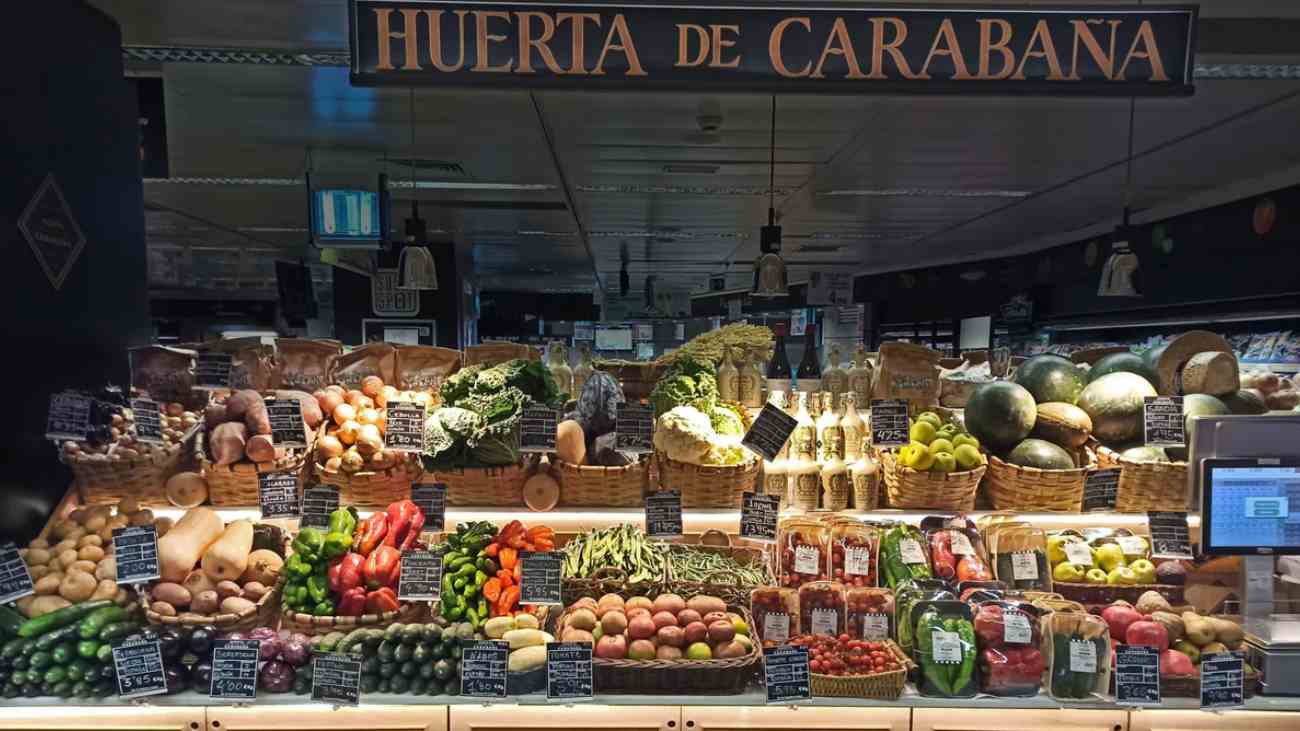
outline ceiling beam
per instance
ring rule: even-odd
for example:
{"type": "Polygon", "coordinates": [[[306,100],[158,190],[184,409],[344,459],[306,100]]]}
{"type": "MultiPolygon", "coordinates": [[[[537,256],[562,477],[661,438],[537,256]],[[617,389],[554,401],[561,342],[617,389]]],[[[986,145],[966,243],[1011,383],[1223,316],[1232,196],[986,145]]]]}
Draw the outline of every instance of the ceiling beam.
{"type": "Polygon", "coordinates": [[[529,92],[529,97],[535,111],[540,130],[544,137],[549,155],[552,161],[554,171],[560,183],[560,187],[566,200],[580,239],[586,252],[591,267],[596,290],[604,290],[596,257],[589,238],[587,230],[583,222],[570,184],[556,148],[554,135],[548,122],[541,101],[536,93],[529,92]]]}

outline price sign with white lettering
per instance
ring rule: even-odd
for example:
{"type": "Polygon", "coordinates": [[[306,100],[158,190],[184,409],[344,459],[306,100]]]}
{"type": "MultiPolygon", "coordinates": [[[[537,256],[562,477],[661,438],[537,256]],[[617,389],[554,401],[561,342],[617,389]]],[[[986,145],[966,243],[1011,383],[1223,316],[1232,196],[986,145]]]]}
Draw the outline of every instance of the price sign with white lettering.
{"type": "Polygon", "coordinates": [[[1191,547],[1190,534],[1186,512],[1158,511],[1149,511],[1147,515],[1151,544],[1151,554],[1152,558],[1173,559],[1193,559],[1191,547]]]}
{"type": "Polygon", "coordinates": [[[400,575],[398,589],[398,599],[404,601],[436,601],[440,600],[443,563],[443,551],[407,551],[402,554],[400,561],[400,575]]]}
{"type": "Polygon", "coordinates": [[[556,432],[559,419],[559,411],[543,405],[530,405],[523,409],[520,419],[520,446],[522,452],[547,452],[554,451],[556,447],[556,432]]]}
{"type": "Polygon", "coordinates": [[[1183,396],[1157,396],[1144,398],[1143,422],[1144,430],[1145,445],[1159,447],[1185,447],[1186,439],[1183,396]]]}
{"type": "Polygon", "coordinates": [[[46,438],[57,441],[73,440],[78,441],[85,440],[90,430],[90,417],[93,401],[91,397],[70,392],[51,394],[46,427],[46,438]]]}
{"type": "Polygon", "coordinates": [[[798,423],[795,418],[770,403],[765,404],[742,439],[742,445],[769,461],[775,460],[790,437],[798,423]]]}
{"type": "Polygon", "coordinates": [[[422,512],[425,518],[424,531],[439,532],[445,530],[445,519],[447,486],[445,482],[413,484],[411,488],[411,499],[422,512]]]}
{"type": "Polygon", "coordinates": [[[303,420],[300,402],[296,398],[266,399],[267,414],[272,431],[272,442],[277,447],[306,447],[306,426],[303,420]]]}
{"type": "Polygon", "coordinates": [[[163,694],[167,692],[167,687],[159,640],[124,642],[112,648],[112,658],[115,670],[119,698],[126,699],[163,694]]]}
{"type": "Polygon", "coordinates": [[[520,604],[562,605],[561,582],[563,562],[563,554],[555,551],[525,552],[519,554],[518,558],[521,568],[520,593],[520,604]]]}
{"type": "Polygon", "coordinates": [[[507,669],[509,650],[509,643],[499,640],[482,640],[464,644],[462,651],[460,666],[461,678],[461,694],[468,697],[503,698],[507,696],[507,669]]]}
{"type": "Polygon", "coordinates": [[[809,667],[809,655],[807,646],[781,645],[763,648],[764,678],[768,703],[789,703],[795,701],[811,699],[811,677],[809,667]]]}
{"type": "Polygon", "coordinates": [[[1125,705],[1160,705],[1161,698],[1159,657],[1161,652],[1155,647],[1119,644],[1115,648],[1115,674],[1116,702],[1125,705]]]}
{"type": "Polygon", "coordinates": [[[193,388],[197,390],[218,390],[231,388],[231,373],[233,366],[233,354],[208,351],[201,351],[197,354],[193,388]]]}
{"type": "Polygon", "coordinates": [[[137,441],[154,444],[164,444],[163,430],[159,405],[156,401],[140,398],[131,400],[132,414],[133,412],[137,441]]]}
{"type": "Polygon", "coordinates": [[[654,419],[653,408],[644,405],[624,403],[617,406],[615,427],[616,435],[616,450],[633,454],[653,452],[654,419]]]}
{"type": "Polygon", "coordinates": [[[292,472],[258,472],[259,501],[262,519],[292,518],[300,515],[300,501],[298,493],[298,476],[292,472]]]}
{"type": "Polygon", "coordinates": [[[34,593],[33,581],[25,561],[19,554],[16,544],[11,541],[0,545],[0,604],[11,602],[34,593]]]}
{"type": "Polygon", "coordinates": [[[683,533],[681,494],[678,490],[666,490],[650,494],[645,497],[645,515],[646,535],[653,537],[680,537],[683,533]]]}
{"type": "Polygon", "coordinates": [[[765,542],[775,542],[780,513],[781,496],[743,492],[739,533],[740,537],[765,542]]]}
{"type": "Polygon", "coordinates": [[[1085,478],[1083,503],[1082,508],[1084,512],[1105,511],[1113,511],[1115,507],[1121,470],[1116,468],[1094,470],[1088,473],[1085,478]]]}
{"type": "Polygon", "coordinates": [[[547,700],[575,701],[592,699],[594,694],[592,659],[592,645],[584,642],[551,642],[546,644],[547,656],[546,663],[547,685],[547,700]]]}
{"type": "Polygon", "coordinates": [[[114,554],[116,565],[116,583],[121,584],[140,584],[160,578],[160,568],[157,543],[157,531],[154,525],[118,527],[112,530],[114,554]]]}
{"type": "Polygon", "coordinates": [[[346,705],[355,706],[359,704],[360,690],[361,660],[349,655],[333,653],[317,655],[313,658],[313,669],[311,689],[311,700],[337,705],[346,705]]]}
{"type": "Polygon", "coordinates": [[[333,485],[319,485],[302,490],[301,513],[300,527],[310,527],[324,529],[328,527],[330,514],[340,507],[339,487],[333,485]]]}
{"type": "Polygon", "coordinates": [[[871,401],[870,420],[870,432],[871,444],[876,447],[886,447],[903,446],[910,443],[909,434],[908,405],[907,400],[893,399],[888,400],[876,399],[871,401]]]}
{"type": "Polygon", "coordinates": [[[212,642],[212,666],[209,696],[214,699],[239,700],[254,701],[256,697],[259,656],[259,640],[248,640],[217,639],[212,642]]]}
{"type": "Polygon", "coordinates": [[[1202,709],[1223,709],[1244,706],[1244,666],[1242,656],[1234,652],[1207,653],[1202,656],[1200,667],[1201,678],[1200,691],[1200,704],[1202,709]]]}
{"type": "Polygon", "coordinates": [[[424,430],[425,412],[423,406],[412,402],[388,401],[385,410],[385,422],[384,443],[385,449],[400,452],[422,452],[424,447],[424,430]]]}

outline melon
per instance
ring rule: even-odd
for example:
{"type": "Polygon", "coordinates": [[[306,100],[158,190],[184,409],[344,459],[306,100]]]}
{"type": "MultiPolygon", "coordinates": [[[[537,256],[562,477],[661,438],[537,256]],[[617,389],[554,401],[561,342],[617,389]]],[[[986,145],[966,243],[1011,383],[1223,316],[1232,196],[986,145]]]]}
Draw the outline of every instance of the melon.
{"type": "Polygon", "coordinates": [[[1006,454],[1006,462],[1020,466],[1048,470],[1074,469],[1076,466],[1073,459],[1069,453],[1061,447],[1046,440],[1030,438],[1022,441],[1006,454]]]}
{"type": "Polygon", "coordinates": [[[1086,412],[1074,405],[1062,402],[1048,402],[1038,404],[1036,411],[1036,421],[1031,436],[1051,442],[1067,449],[1076,448],[1083,445],[1087,441],[1092,429],[1092,423],[1086,412]]]}
{"type": "Polygon", "coordinates": [[[1242,389],[1234,393],[1219,397],[1232,414],[1245,415],[1257,415],[1266,413],[1268,409],[1264,398],[1259,392],[1253,389],[1242,389]]]}
{"type": "Polygon", "coordinates": [[[1114,372],[1099,378],[1086,386],[1080,394],[1077,405],[1090,416],[1093,427],[1093,435],[1104,444],[1121,443],[1141,439],[1143,434],[1143,410],[1144,398],[1158,396],[1154,386],[1142,376],[1128,372],[1114,372]]]}
{"type": "Polygon", "coordinates": [[[1008,381],[997,381],[978,385],[971,395],[964,410],[964,418],[967,431],[984,444],[994,448],[1005,448],[1016,444],[1029,435],[1036,421],[1036,407],[1033,396],[1022,386],[1008,381]]]}
{"type": "Polygon", "coordinates": [[[1068,359],[1052,354],[1039,354],[1028,359],[1018,367],[1013,380],[1028,390],[1037,403],[1056,402],[1074,404],[1084,386],[1084,376],[1075,364],[1068,359]]]}
{"type": "Polygon", "coordinates": [[[1170,461],[1164,449],[1159,447],[1145,446],[1137,446],[1122,451],[1119,455],[1121,459],[1137,462],[1166,462],[1170,461]]]}
{"type": "MultiPolygon", "coordinates": [[[[1185,418],[1185,433],[1188,443],[1190,443],[1193,425],[1193,416],[1201,416],[1226,415],[1231,413],[1228,406],[1218,398],[1205,394],[1188,394],[1183,397],[1183,410],[1185,418]]],[[[1166,447],[1165,450],[1171,460],[1180,461],[1186,461],[1188,452],[1185,446],[1183,447],[1166,447]]]]}
{"type": "Polygon", "coordinates": [[[1153,384],[1157,381],[1156,373],[1143,359],[1140,355],[1130,352],[1122,352],[1109,354],[1097,360],[1088,372],[1087,378],[1090,383],[1105,375],[1116,372],[1124,372],[1135,373],[1153,384]]]}

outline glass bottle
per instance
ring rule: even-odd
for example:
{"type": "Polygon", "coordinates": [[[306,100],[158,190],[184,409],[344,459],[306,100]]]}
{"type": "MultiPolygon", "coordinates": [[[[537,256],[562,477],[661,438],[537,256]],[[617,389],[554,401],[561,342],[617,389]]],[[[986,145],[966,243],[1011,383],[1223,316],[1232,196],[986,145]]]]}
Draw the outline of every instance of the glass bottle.
{"type": "Polygon", "coordinates": [[[827,367],[822,374],[822,385],[824,389],[832,394],[832,408],[838,412],[842,407],[842,396],[848,389],[848,374],[846,370],[840,367],[841,355],[839,344],[832,344],[828,350],[827,367]]]}
{"type": "Polygon", "coordinates": [[[817,435],[816,426],[807,408],[808,393],[800,391],[796,395],[797,403],[795,418],[797,423],[791,437],[790,458],[797,461],[806,462],[815,462],[817,457],[817,435]]]}
{"type": "Polygon", "coordinates": [[[797,388],[800,392],[814,394],[822,390],[821,368],[820,359],[817,352],[816,327],[812,321],[805,326],[805,336],[803,354],[795,376],[797,388]]]}
{"type": "Polygon", "coordinates": [[[735,348],[735,352],[738,371],[738,400],[745,408],[759,408],[764,404],[762,384],[764,375],[758,365],[758,361],[742,348],[735,348]]]}
{"type": "Polygon", "coordinates": [[[594,371],[590,349],[590,346],[585,343],[579,347],[579,363],[573,370],[573,379],[574,385],[573,398],[580,398],[584,386],[594,371]]]}
{"type": "Polygon", "coordinates": [[[732,359],[730,350],[724,350],[716,375],[719,397],[722,401],[739,402],[739,372],[732,359]]]}
{"type": "Polygon", "coordinates": [[[778,391],[790,393],[791,389],[792,377],[790,365],[786,351],[784,329],[777,328],[775,338],[775,343],[773,356],[767,365],[766,376],[767,387],[769,394],[778,391]]]}
{"type": "Polygon", "coordinates": [[[823,391],[820,395],[822,403],[822,412],[817,421],[817,432],[820,449],[819,449],[820,462],[842,461],[845,457],[845,435],[840,424],[840,420],[832,406],[833,394],[823,391]]]}
{"type": "Polygon", "coordinates": [[[847,391],[843,397],[844,412],[840,420],[840,425],[844,439],[844,460],[850,462],[856,461],[863,454],[863,440],[865,436],[865,423],[859,415],[856,408],[857,398],[853,391],[847,391]]]}
{"type": "Polygon", "coordinates": [[[848,373],[848,389],[854,393],[856,398],[856,405],[864,409],[870,407],[873,377],[873,368],[864,345],[859,343],[848,373]]]}
{"type": "Polygon", "coordinates": [[[574,376],[573,371],[567,363],[567,351],[564,345],[558,342],[552,342],[547,357],[547,367],[555,381],[558,389],[561,393],[566,394],[566,398],[574,398],[574,376]]]}

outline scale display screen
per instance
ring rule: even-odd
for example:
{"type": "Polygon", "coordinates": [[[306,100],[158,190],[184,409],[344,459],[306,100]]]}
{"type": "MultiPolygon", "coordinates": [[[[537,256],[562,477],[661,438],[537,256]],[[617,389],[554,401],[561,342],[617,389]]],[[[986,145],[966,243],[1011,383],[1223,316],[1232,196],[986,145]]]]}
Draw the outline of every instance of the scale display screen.
{"type": "Polygon", "coordinates": [[[1300,554],[1300,459],[1243,458],[1239,459],[1208,459],[1203,461],[1203,516],[1202,525],[1204,552],[1210,554],[1300,554]]]}
{"type": "Polygon", "coordinates": [[[597,327],[595,331],[595,349],[601,351],[633,350],[633,332],[631,327],[597,327]]]}
{"type": "Polygon", "coordinates": [[[333,242],[374,242],[383,238],[379,209],[379,195],[371,190],[315,190],[313,204],[313,234],[317,240],[333,242]]]}

